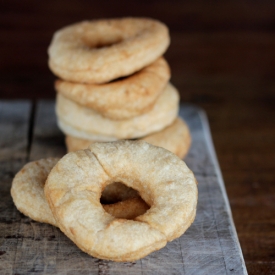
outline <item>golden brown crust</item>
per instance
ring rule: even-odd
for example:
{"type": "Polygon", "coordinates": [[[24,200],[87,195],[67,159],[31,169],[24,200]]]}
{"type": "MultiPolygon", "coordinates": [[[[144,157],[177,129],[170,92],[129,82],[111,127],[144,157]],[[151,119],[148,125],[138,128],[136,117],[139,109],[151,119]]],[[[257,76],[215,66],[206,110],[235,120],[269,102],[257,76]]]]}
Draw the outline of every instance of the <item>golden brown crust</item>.
{"type": "Polygon", "coordinates": [[[93,109],[105,117],[115,120],[127,119],[132,117],[137,116],[149,111],[153,106],[158,97],[165,87],[170,77],[170,70],[168,65],[164,58],[159,58],[153,63],[136,73],[121,80],[104,84],[86,84],[76,83],[60,80],[56,81],[55,86],[56,90],[63,95],[71,100],[76,102],[79,104],[93,109]]]}
{"type": "Polygon", "coordinates": [[[147,142],[156,146],[162,147],[170,151],[175,154],[180,158],[183,159],[186,155],[191,145],[191,137],[189,129],[187,125],[184,120],[179,117],[174,121],[174,122],[163,130],[147,136],[141,139],[147,142]]]}
{"type": "Polygon", "coordinates": [[[89,140],[97,139],[105,141],[119,139],[125,139],[138,138],[154,132],[160,131],[172,123],[177,116],[178,112],[179,94],[175,87],[171,84],[168,84],[157,100],[152,109],[148,113],[128,119],[122,120],[113,120],[105,118],[98,113],[91,109],[80,105],[66,98],[60,94],[57,95],[56,111],[58,120],[58,125],[65,134],[89,140]]]}
{"type": "Polygon", "coordinates": [[[19,211],[25,215],[35,220],[40,222],[47,223],[57,226],[54,218],[45,197],[44,192],[44,185],[46,181],[48,175],[51,170],[60,158],[49,158],[47,159],[43,159],[26,164],[16,175],[13,180],[11,189],[11,193],[14,203],[19,211]]]}
{"type": "Polygon", "coordinates": [[[131,74],[150,64],[163,54],[169,46],[170,41],[168,29],[163,23],[152,19],[144,18],[124,18],[120,19],[98,20],[81,22],[63,28],[55,33],[48,50],[49,56],[49,64],[50,68],[55,74],[61,78],[69,81],[85,83],[105,83],[114,79],[131,74]]]}
{"type": "Polygon", "coordinates": [[[154,146],[142,141],[120,141],[108,143],[94,143],[88,149],[70,153],[64,156],[52,170],[48,177],[45,187],[45,194],[55,218],[61,230],[84,251],[95,257],[117,261],[131,261],[136,260],[164,246],[167,242],[183,234],[193,221],[196,213],[197,197],[197,185],[193,174],[187,167],[183,161],[170,152],[162,148],[154,146]],[[105,212],[99,202],[101,191],[111,182],[122,182],[129,187],[136,189],[144,201],[152,207],[144,214],[132,220],[117,219],[105,212]]]}
{"type": "MultiPolygon", "coordinates": [[[[162,147],[170,151],[175,154],[180,158],[184,158],[188,151],[190,147],[191,143],[191,136],[188,127],[184,121],[179,117],[173,122],[173,123],[164,129],[160,131],[146,136],[139,139],[145,141],[156,146],[162,147]]],[[[70,152],[82,149],[86,149],[91,144],[100,140],[88,140],[82,139],[67,135],[65,141],[67,147],[67,151],[70,152]]]]}

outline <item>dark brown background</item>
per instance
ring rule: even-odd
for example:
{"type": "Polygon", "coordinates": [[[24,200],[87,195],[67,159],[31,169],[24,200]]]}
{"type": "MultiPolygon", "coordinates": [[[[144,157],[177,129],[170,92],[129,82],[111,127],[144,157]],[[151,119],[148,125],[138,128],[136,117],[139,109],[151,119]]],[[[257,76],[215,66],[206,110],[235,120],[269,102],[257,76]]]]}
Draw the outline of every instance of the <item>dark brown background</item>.
{"type": "Polygon", "coordinates": [[[194,1],[164,0],[116,1],[64,1],[8,0],[0,3],[1,16],[0,21],[0,99],[27,99],[54,98],[53,82],[54,78],[47,66],[47,49],[54,31],[68,24],[86,19],[128,16],[146,16],[158,19],[167,24],[171,32],[171,46],[165,55],[172,69],[172,82],[180,91],[182,101],[195,104],[205,109],[209,119],[214,141],[225,182],[238,234],[249,274],[275,274],[275,103],[275,1],[270,0],[194,1]]]}

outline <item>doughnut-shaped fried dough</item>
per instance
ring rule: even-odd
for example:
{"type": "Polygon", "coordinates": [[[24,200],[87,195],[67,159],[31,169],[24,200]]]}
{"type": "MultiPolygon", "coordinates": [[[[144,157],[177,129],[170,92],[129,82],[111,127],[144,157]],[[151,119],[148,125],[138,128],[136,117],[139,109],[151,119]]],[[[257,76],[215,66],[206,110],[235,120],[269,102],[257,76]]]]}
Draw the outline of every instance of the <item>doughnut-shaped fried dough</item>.
{"type": "Polygon", "coordinates": [[[126,139],[137,138],[162,130],[173,122],[177,116],[178,112],[179,95],[177,90],[172,84],[168,84],[163,91],[150,111],[142,115],[123,120],[113,120],[103,117],[98,113],[91,109],[80,105],[60,94],[57,95],[56,111],[58,120],[58,124],[60,128],[65,134],[81,138],[90,140],[113,141],[117,139],[126,139]]]}
{"type": "Polygon", "coordinates": [[[49,65],[54,74],[65,80],[74,82],[87,83],[105,83],[117,78],[129,75],[152,63],[165,52],[169,45],[170,41],[168,29],[163,23],[152,19],[144,18],[124,18],[120,19],[98,20],[81,22],[63,28],[57,31],[54,35],[48,50],[49,56],[49,65]]]}
{"type": "MultiPolygon", "coordinates": [[[[190,147],[191,141],[191,136],[188,127],[184,121],[179,117],[171,124],[164,129],[158,132],[151,134],[139,139],[147,142],[156,146],[162,147],[170,151],[175,154],[180,158],[184,158],[188,151],[190,147]]],[[[100,140],[95,141],[82,139],[71,136],[66,136],[66,140],[65,140],[68,152],[75,151],[82,149],[86,149],[89,145],[95,142],[100,142],[100,140]]]]}
{"type": "Polygon", "coordinates": [[[56,80],[55,87],[57,91],[66,97],[79,104],[93,109],[105,117],[116,120],[126,119],[143,114],[151,109],[158,97],[165,87],[170,77],[170,70],[168,65],[164,58],[159,58],[154,62],[136,73],[123,79],[109,83],[103,84],[87,84],[70,82],[61,80],[56,80]]]}
{"type": "Polygon", "coordinates": [[[139,259],[166,245],[167,241],[171,241],[183,234],[193,221],[195,217],[197,201],[197,186],[195,177],[182,160],[170,152],[162,148],[154,146],[142,141],[118,141],[107,143],[94,143],[87,149],[69,153],[62,158],[52,170],[48,177],[45,187],[45,194],[60,229],[82,250],[95,257],[116,261],[131,261],[139,259]],[[135,220],[117,219],[106,212],[100,203],[100,195],[103,188],[113,182],[120,182],[137,190],[145,202],[151,207],[145,214],[138,216],[135,220]]]}

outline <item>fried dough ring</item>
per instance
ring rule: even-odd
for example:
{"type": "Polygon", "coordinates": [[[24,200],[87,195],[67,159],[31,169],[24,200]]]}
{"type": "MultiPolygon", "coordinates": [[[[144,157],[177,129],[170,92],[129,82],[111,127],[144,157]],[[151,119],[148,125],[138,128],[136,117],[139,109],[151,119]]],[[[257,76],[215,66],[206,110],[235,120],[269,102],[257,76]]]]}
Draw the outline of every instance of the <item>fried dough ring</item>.
{"type": "Polygon", "coordinates": [[[89,83],[104,83],[123,76],[129,75],[152,63],[165,52],[169,45],[170,41],[168,29],[163,23],[152,19],[142,18],[123,18],[118,19],[87,21],[74,24],[61,29],[55,33],[48,50],[49,56],[49,67],[56,75],[63,79],[74,82],[89,83]]]}
{"type": "MultiPolygon", "coordinates": [[[[191,136],[188,127],[184,121],[183,121],[179,116],[173,123],[164,129],[160,131],[146,136],[139,139],[149,143],[166,149],[177,155],[181,159],[185,157],[190,147],[191,143],[191,136]]],[[[65,141],[68,153],[70,152],[82,149],[86,149],[91,144],[95,142],[100,142],[100,140],[96,141],[97,140],[88,140],[82,139],[67,135],[65,141]]]]}
{"type": "MultiPolygon", "coordinates": [[[[59,160],[59,158],[49,158],[45,159],[42,159],[28,163],[17,173],[12,183],[11,193],[14,203],[19,211],[25,215],[36,221],[44,223],[48,223],[55,226],[58,226],[46,199],[44,192],[44,185],[49,173],[59,160]]],[[[110,214],[117,218],[132,219],[146,212],[149,208],[147,204],[141,199],[136,191],[127,187],[120,183],[110,185],[102,193],[102,197],[107,201],[113,201],[113,203],[103,205],[103,208],[110,214]]]]}
{"type": "Polygon", "coordinates": [[[14,203],[19,211],[25,215],[38,222],[47,223],[57,226],[56,222],[53,216],[44,194],[44,185],[46,181],[47,177],[51,170],[56,164],[60,158],[48,158],[32,162],[26,164],[15,176],[13,180],[11,189],[11,193],[14,203]]]}
{"type": "Polygon", "coordinates": [[[84,84],[58,80],[56,81],[55,85],[56,91],[73,101],[88,108],[92,108],[103,116],[115,120],[126,119],[137,116],[149,111],[153,106],[158,97],[165,87],[170,78],[170,70],[168,65],[164,58],[159,58],[153,63],[136,73],[121,80],[105,84],[84,84]]]}
{"type": "Polygon", "coordinates": [[[178,112],[179,95],[177,90],[172,84],[168,84],[157,100],[152,109],[147,113],[133,118],[122,120],[113,120],[105,118],[93,110],[89,108],[80,105],[66,98],[60,94],[57,95],[56,111],[58,120],[58,124],[60,128],[65,134],[85,139],[91,140],[112,141],[118,139],[125,139],[138,138],[154,132],[160,131],[172,123],[177,116],[178,112]]]}
{"type": "Polygon", "coordinates": [[[98,258],[116,261],[135,261],[166,245],[167,241],[171,241],[183,234],[193,221],[195,217],[197,201],[197,185],[193,174],[187,167],[183,161],[170,152],[162,148],[154,146],[142,141],[119,141],[110,143],[94,143],[88,149],[70,153],[64,156],[52,170],[48,177],[44,190],[47,199],[60,228],[80,249],[93,256],[98,258]],[[137,190],[145,202],[152,207],[145,214],[138,217],[133,220],[117,219],[105,212],[99,201],[101,192],[104,187],[113,182],[120,182],[137,190]]]}

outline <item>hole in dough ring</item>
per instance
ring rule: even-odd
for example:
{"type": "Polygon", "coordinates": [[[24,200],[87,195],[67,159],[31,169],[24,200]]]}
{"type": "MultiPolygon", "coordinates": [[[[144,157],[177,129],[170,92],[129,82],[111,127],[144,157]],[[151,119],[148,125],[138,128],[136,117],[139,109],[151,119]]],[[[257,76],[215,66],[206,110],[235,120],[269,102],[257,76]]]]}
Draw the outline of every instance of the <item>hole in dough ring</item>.
{"type": "MultiPolygon", "coordinates": [[[[101,201],[103,205],[111,205],[115,203],[115,202],[119,202],[127,200],[132,198],[136,198],[140,196],[139,195],[137,191],[131,188],[130,188],[123,184],[119,182],[115,182],[111,184],[106,186],[102,192],[100,200],[101,201]]],[[[86,146],[85,150],[87,148],[86,146]]]]}
{"type": "Polygon", "coordinates": [[[153,62],[165,52],[169,45],[170,41],[168,29],[163,23],[152,19],[144,18],[124,18],[118,19],[87,21],[74,24],[63,28],[55,33],[48,50],[49,56],[49,66],[53,73],[61,78],[69,81],[85,83],[104,83],[123,76],[129,75],[137,71],[153,62]]]}
{"type": "Polygon", "coordinates": [[[85,139],[93,140],[110,141],[118,139],[125,139],[138,138],[161,130],[172,123],[175,119],[177,117],[179,105],[179,94],[176,88],[172,84],[168,83],[151,110],[145,114],[128,119],[122,120],[113,120],[103,117],[98,113],[91,109],[78,104],[58,93],[57,98],[56,107],[57,121],[60,128],[65,134],[85,139]]]}
{"type": "Polygon", "coordinates": [[[116,261],[131,261],[139,259],[166,245],[167,241],[171,241],[183,234],[193,221],[195,217],[197,201],[197,184],[194,176],[182,160],[170,152],[162,148],[154,146],[142,141],[120,141],[109,143],[94,143],[88,149],[70,153],[64,156],[52,170],[48,177],[45,187],[45,195],[61,230],[81,249],[91,255],[98,258],[116,261]],[[120,182],[138,191],[144,201],[152,207],[145,214],[138,217],[134,220],[117,219],[105,212],[99,201],[101,192],[104,187],[113,182],[120,182]]]}
{"type": "MultiPolygon", "coordinates": [[[[179,117],[173,122],[173,123],[162,130],[146,136],[139,139],[149,143],[166,149],[175,154],[180,158],[184,158],[188,151],[190,147],[191,143],[191,137],[189,129],[185,122],[179,117]]],[[[68,152],[76,151],[81,149],[85,149],[91,144],[95,142],[100,142],[100,140],[87,140],[67,135],[65,141],[68,152]]]]}
{"type": "Polygon", "coordinates": [[[170,78],[170,70],[168,65],[164,58],[159,58],[153,63],[134,74],[121,80],[105,84],[84,84],[58,80],[56,81],[55,85],[56,91],[73,101],[86,107],[93,109],[105,117],[116,120],[125,119],[140,115],[150,110],[160,94],[162,92],[170,78]]]}
{"type": "Polygon", "coordinates": [[[118,202],[113,204],[109,204],[103,205],[104,210],[108,213],[117,218],[126,219],[130,220],[135,218],[145,213],[150,207],[139,197],[134,197],[136,198],[131,198],[124,201],[118,202]]]}
{"type": "MultiPolygon", "coordinates": [[[[11,193],[14,203],[19,211],[25,215],[38,222],[47,223],[58,226],[46,199],[44,192],[44,186],[49,173],[59,160],[59,158],[49,158],[27,163],[16,175],[12,182],[11,193]]],[[[116,196],[116,192],[123,191],[123,194],[119,194],[125,199],[123,201],[106,205],[103,205],[103,209],[115,217],[120,218],[131,219],[145,213],[149,207],[137,194],[129,192],[129,188],[123,185],[120,187],[121,184],[116,184],[102,194],[106,200],[112,199],[113,196],[116,196]],[[118,185],[119,190],[115,190],[118,185]]]]}

